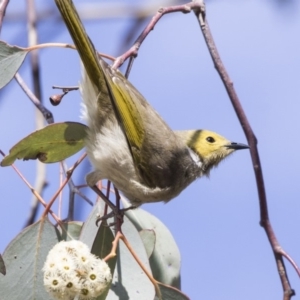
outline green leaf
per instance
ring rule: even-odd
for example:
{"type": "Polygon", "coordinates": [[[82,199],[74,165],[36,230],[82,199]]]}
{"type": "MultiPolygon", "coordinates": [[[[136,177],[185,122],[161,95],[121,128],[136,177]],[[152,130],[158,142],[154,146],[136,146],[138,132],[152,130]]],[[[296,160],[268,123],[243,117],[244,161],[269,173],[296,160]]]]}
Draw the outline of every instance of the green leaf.
{"type": "Polygon", "coordinates": [[[6,269],[4,261],[1,254],[0,255],[0,273],[3,273],[1,274],[6,275],[6,269]]]}
{"type": "Polygon", "coordinates": [[[12,46],[2,41],[0,41],[0,71],[1,69],[0,76],[0,89],[9,83],[12,79],[22,64],[28,52],[28,51],[18,47],[14,46],[12,46]]]}
{"type": "Polygon", "coordinates": [[[80,123],[74,122],[66,122],[62,123],[57,123],[49,125],[42,129],[32,133],[20,141],[10,149],[9,155],[5,156],[1,163],[1,166],[9,166],[17,159],[29,160],[30,159],[38,159],[44,163],[52,163],[60,161],[69,157],[81,150],[84,146],[84,139],[86,135],[86,126],[80,123]]]}
{"type": "Polygon", "coordinates": [[[75,221],[71,221],[69,222],[64,222],[60,225],[62,225],[63,229],[59,225],[58,229],[61,235],[60,240],[70,241],[71,240],[78,240],[83,224],[83,222],[75,221]]]}
{"type": "MultiPolygon", "coordinates": [[[[102,221],[95,238],[94,241],[93,245],[91,249],[91,253],[101,258],[102,259],[106,257],[111,251],[112,247],[112,241],[113,243],[115,237],[114,236],[110,227],[108,226],[106,221],[102,221]]],[[[107,262],[110,268],[112,273],[113,273],[115,268],[117,257],[111,259],[107,262]]]]}
{"type": "Polygon", "coordinates": [[[96,225],[96,221],[99,216],[99,215],[103,217],[105,204],[102,200],[98,201],[97,201],[88,217],[84,223],[81,231],[79,240],[88,245],[90,249],[92,249],[95,239],[99,229],[96,225]]]}
{"type": "MultiPolygon", "coordinates": [[[[80,240],[86,244],[91,247],[91,253],[92,253],[101,258],[103,258],[110,253],[112,247],[112,243],[114,239],[114,236],[112,232],[110,227],[108,227],[106,221],[102,221],[99,229],[96,225],[96,221],[99,216],[103,216],[104,212],[104,208],[105,206],[104,202],[100,200],[101,201],[97,201],[92,211],[83,226],[80,237],[80,240]]],[[[112,274],[114,273],[117,257],[111,259],[107,262],[111,270],[112,274]]],[[[102,300],[106,299],[106,297],[109,291],[110,286],[108,286],[106,290],[99,296],[94,300],[102,300]]]]}
{"type": "MultiPolygon", "coordinates": [[[[106,257],[111,251],[112,247],[112,241],[113,243],[115,237],[114,236],[112,232],[110,227],[108,226],[106,221],[102,221],[96,236],[92,247],[91,252],[92,253],[102,259],[106,257]]],[[[112,275],[114,272],[117,260],[116,256],[112,258],[106,263],[109,265],[112,275]]],[[[105,290],[96,300],[105,300],[110,288],[110,284],[105,290]]]]}
{"type": "Polygon", "coordinates": [[[145,247],[145,249],[147,253],[148,259],[151,256],[155,248],[156,238],[155,232],[154,230],[144,229],[139,232],[139,233],[145,247]]]}
{"type": "MultiPolygon", "coordinates": [[[[117,266],[116,266],[110,291],[106,300],[125,299],[154,299],[155,293],[154,287],[147,276],[142,270],[132,255],[121,240],[119,243],[117,254],[117,266]]],[[[125,215],[124,218],[124,222],[122,225],[122,232],[127,239],[135,253],[142,263],[149,271],[151,273],[149,262],[145,249],[138,232],[125,215]]]]}
{"type": "Polygon", "coordinates": [[[101,258],[102,259],[106,257],[111,251],[112,245],[113,240],[114,242],[114,236],[112,232],[110,227],[108,226],[106,221],[102,221],[94,241],[93,245],[91,249],[91,253],[101,258]]]}
{"type": "MultiPolygon", "coordinates": [[[[136,209],[127,211],[125,214],[139,231],[146,229],[152,230],[155,232],[156,238],[155,247],[153,252],[149,259],[150,264],[153,275],[156,280],[163,283],[174,287],[180,289],[180,265],[181,259],[179,250],[177,245],[171,233],[167,227],[158,219],[149,213],[142,209],[138,208],[136,209]]],[[[122,197],[122,201],[125,208],[131,205],[122,197]]]]}
{"type": "Polygon", "coordinates": [[[4,260],[6,264],[6,268],[7,274],[1,278],[0,283],[1,299],[18,300],[28,300],[39,299],[48,300],[52,299],[45,289],[43,283],[43,274],[42,269],[49,251],[58,241],[57,232],[54,226],[49,222],[47,218],[44,219],[24,229],[7,247],[3,255],[4,260]]]}
{"type": "MultiPolygon", "coordinates": [[[[136,299],[137,295],[139,295],[139,299],[154,299],[155,292],[152,284],[148,278],[144,273],[122,241],[120,240],[117,251],[117,263],[113,275],[113,280],[108,294],[105,300],[128,299],[136,299]]],[[[122,231],[139,258],[149,271],[151,272],[147,255],[145,248],[137,231],[128,218],[124,216],[124,222],[122,226],[122,231]]],[[[104,215],[104,202],[100,200],[95,205],[84,225],[81,233],[80,240],[91,247],[97,233],[98,228],[95,224],[97,217],[104,215]]],[[[112,248],[111,240],[104,247],[112,248]]],[[[104,300],[101,295],[97,300],[104,300]]],[[[106,262],[110,265],[110,261],[106,262]]]]}

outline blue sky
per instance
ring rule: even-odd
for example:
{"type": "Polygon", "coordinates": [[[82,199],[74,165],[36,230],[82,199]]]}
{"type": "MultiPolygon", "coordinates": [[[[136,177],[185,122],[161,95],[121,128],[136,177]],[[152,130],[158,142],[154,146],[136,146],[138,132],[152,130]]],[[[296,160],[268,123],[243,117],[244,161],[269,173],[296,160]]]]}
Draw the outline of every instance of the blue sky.
{"type": "MultiPolygon", "coordinates": [[[[300,264],[299,237],[300,220],[299,149],[300,42],[298,37],[300,31],[299,2],[287,7],[274,5],[271,1],[233,1],[212,1],[207,3],[207,18],[220,54],[232,80],[251,125],[258,139],[258,145],[264,176],[271,222],[281,246],[300,264]]],[[[182,290],[193,299],[282,299],[282,291],[273,256],[266,236],[259,224],[259,207],[254,175],[249,153],[245,150],[236,153],[220,164],[218,168],[212,171],[209,179],[205,178],[196,181],[178,197],[167,204],[160,203],[144,205],[143,208],[158,217],[172,232],[181,252],[182,260],[182,290]]],[[[195,17],[178,13],[165,16],[150,34],[142,46],[130,76],[131,81],[155,108],[173,129],[209,129],[217,132],[236,142],[246,143],[246,139],[223,86],[214,68],[195,17]]],[[[40,51],[41,74],[43,97],[47,107],[53,112],[56,121],[79,121],[80,95],[76,92],[67,96],[59,107],[52,107],[47,99],[53,94],[52,85],[76,85],[80,77],[78,56],[75,51],[64,49],[48,49],[40,51]]],[[[15,143],[35,129],[33,106],[13,80],[1,93],[0,110],[0,149],[7,153],[15,143]]],[[[0,168],[0,184],[2,207],[0,211],[1,229],[0,250],[2,253],[10,240],[20,232],[29,210],[31,193],[11,168],[0,168]]],[[[125,17],[121,19],[106,19],[100,22],[86,21],[87,30],[99,51],[117,56],[124,49],[120,49],[125,34],[131,23],[131,19],[125,17]]],[[[57,20],[50,19],[39,25],[40,42],[72,42],[67,32],[57,20]]],[[[11,44],[27,46],[25,20],[5,22],[0,38],[11,44]]],[[[56,164],[47,166],[47,179],[49,183],[44,197],[47,201],[58,187],[59,168],[56,164]]],[[[18,161],[16,165],[33,185],[35,178],[35,161],[18,161]]],[[[299,280],[290,265],[286,263],[292,287],[300,294],[299,280]]],[[[79,184],[84,182],[84,175],[90,168],[86,162],[84,167],[75,173],[74,180],[79,184]]],[[[31,83],[27,60],[21,70],[21,74],[27,82],[31,83]]],[[[40,8],[53,7],[52,1],[38,1],[40,8]]],[[[90,208],[83,203],[80,218],[84,219],[90,208]]],[[[7,14],[12,14],[17,8],[21,13],[22,7],[15,8],[11,2],[7,14]]],[[[69,165],[76,160],[76,156],[69,159],[69,165]]],[[[300,299],[298,294],[292,299],[300,299]]],[[[66,202],[68,192],[64,193],[66,202]]],[[[138,5],[143,1],[135,1],[138,5]]]]}

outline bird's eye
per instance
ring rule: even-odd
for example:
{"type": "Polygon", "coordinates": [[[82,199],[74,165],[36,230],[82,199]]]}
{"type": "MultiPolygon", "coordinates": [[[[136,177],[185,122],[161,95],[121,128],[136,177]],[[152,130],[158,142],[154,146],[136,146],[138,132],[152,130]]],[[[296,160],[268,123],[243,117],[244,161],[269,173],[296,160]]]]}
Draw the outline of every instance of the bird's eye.
{"type": "Polygon", "coordinates": [[[215,139],[214,138],[209,136],[209,137],[206,138],[206,140],[210,143],[214,143],[215,141],[215,139]]]}

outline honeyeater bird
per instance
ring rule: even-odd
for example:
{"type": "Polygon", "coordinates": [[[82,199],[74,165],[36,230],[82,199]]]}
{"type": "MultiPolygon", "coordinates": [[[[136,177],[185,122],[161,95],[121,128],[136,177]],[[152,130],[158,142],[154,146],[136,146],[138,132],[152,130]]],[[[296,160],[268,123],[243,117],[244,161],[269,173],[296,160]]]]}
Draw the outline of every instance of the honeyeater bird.
{"type": "Polygon", "coordinates": [[[217,133],[205,130],[172,131],[166,123],[137,90],[118,70],[114,70],[101,58],[97,54],[82,24],[72,1],[68,0],[55,0],[75,44],[83,65],[80,87],[84,104],[84,114],[88,127],[87,137],[85,143],[88,156],[95,169],[86,178],[88,185],[93,186],[101,179],[109,179],[130,201],[132,205],[137,206],[147,202],[168,201],[176,196],[192,182],[203,175],[208,175],[211,169],[227,156],[236,150],[248,148],[247,145],[231,142],[217,133]]]}

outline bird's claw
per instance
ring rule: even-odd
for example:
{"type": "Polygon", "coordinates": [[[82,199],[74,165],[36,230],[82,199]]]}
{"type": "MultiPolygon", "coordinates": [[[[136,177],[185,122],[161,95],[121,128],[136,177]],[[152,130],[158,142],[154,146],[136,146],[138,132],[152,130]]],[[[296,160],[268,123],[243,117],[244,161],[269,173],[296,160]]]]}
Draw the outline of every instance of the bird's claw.
{"type": "MultiPolygon", "coordinates": [[[[96,223],[97,227],[100,221],[106,220],[112,217],[114,217],[120,221],[122,224],[123,222],[124,213],[129,210],[136,208],[136,206],[129,206],[131,207],[120,209],[119,209],[116,207],[109,213],[97,218],[96,221],[96,223]]],[[[112,226],[116,224],[118,222],[116,222],[108,224],[108,226],[112,226]]]]}

